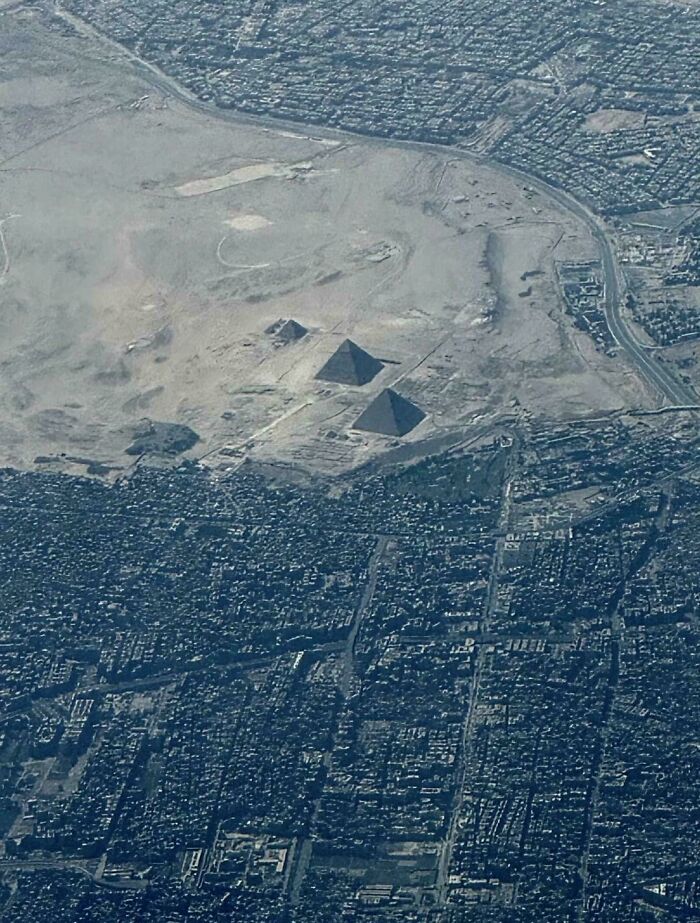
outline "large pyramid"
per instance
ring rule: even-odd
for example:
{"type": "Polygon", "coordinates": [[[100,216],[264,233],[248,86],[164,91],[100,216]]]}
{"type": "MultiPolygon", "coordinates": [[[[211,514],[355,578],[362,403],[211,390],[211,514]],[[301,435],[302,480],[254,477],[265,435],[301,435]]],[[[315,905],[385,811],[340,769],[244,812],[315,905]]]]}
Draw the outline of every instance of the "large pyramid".
{"type": "Polygon", "coordinates": [[[375,398],[355,422],[354,428],[366,431],[395,436],[402,436],[408,433],[424,419],[425,415],[423,411],[410,401],[391,389],[385,389],[375,398]]]}
{"type": "Polygon", "coordinates": [[[372,380],[379,371],[383,368],[383,364],[352,341],[346,338],[339,346],[316,375],[317,379],[352,385],[363,385],[372,380]]]}

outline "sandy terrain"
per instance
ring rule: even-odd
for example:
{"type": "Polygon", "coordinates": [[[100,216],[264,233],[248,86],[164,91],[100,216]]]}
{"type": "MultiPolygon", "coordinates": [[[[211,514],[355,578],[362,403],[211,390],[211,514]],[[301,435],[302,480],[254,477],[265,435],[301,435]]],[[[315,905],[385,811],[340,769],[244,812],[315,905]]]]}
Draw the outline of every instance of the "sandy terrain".
{"type": "Polygon", "coordinates": [[[588,116],[585,121],[585,128],[590,131],[606,134],[620,130],[638,129],[643,127],[645,118],[644,113],[631,110],[615,109],[599,109],[588,116]]]}
{"type": "Polygon", "coordinates": [[[177,194],[186,197],[204,195],[247,183],[271,177],[293,179],[306,173],[312,166],[308,163],[295,164],[259,163],[239,167],[222,175],[190,181],[175,187],[177,194]]]}
{"type": "Polygon", "coordinates": [[[189,425],[201,438],[189,455],[228,465],[244,454],[330,471],[347,469],[388,448],[392,440],[352,431],[352,423],[377,393],[389,385],[414,400],[428,415],[407,440],[434,438],[480,421],[514,413],[561,417],[617,408],[640,389],[620,361],[604,358],[563,317],[553,262],[596,255],[587,233],[551,203],[497,172],[452,155],[350,139],[322,138],[210,117],[149,88],[124,62],[83,38],[51,31],[36,13],[4,12],[0,32],[0,241],[0,464],[32,465],[37,455],[88,458],[119,467],[134,463],[124,452],[143,418],[189,425]],[[357,389],[314,380],[315,373],[346,336],[386,362],[372,383],[357,389]],[[310,331],[301,339],[283,346],[264,330],[280,318],[292,317],[310,331]]]}

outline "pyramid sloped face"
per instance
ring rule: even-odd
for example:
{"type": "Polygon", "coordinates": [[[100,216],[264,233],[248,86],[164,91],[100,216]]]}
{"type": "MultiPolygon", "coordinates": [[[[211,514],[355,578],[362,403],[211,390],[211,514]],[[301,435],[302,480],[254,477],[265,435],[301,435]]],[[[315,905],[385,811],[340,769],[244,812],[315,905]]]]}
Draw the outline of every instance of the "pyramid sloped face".
{"type": "Polygon", "coordinates": [[[293,319],[288,319],[282,324],[276,332],[277,339],[286,343],[292,342],[302,338],[308,333],[307,329],[300,323],[293,319]]]}
{"type": "Polygon", "coordinates": [[[384,389],[370,404],[355,422],[354,428],[366,431],[393,436],[401,436],[405,435],[417,426],[425,417],[425,413],[417,406],[391,389],[384,389]]]}
{"type": "Polygon", "coordinates": [[[300,339],[308,333],[308,329],[292,318],[286,319],[280,318],[265,329],[265,333],[274,337],[279,342],[288,343],[300,339]]]}
{"type": "Polygon", "coordinates": [[[350,340],[346,339],[331,356],[317,374],[316,379],[351,385],[364,385],[373,379],[384,366],[381,362],[350,340]]]}

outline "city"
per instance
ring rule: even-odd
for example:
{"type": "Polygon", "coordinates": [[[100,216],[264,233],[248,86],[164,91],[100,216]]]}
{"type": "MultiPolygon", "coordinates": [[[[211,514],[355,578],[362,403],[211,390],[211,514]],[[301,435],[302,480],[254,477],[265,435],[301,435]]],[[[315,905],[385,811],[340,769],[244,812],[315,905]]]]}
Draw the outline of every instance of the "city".
{"type": "Polygon", "coordinates": [[[700,7],[691,0],[466,0],[459,2],[242,0],[166,4],[156,0],[12,0],[0,4],[0,113],[0,330],[0,923],[666,923],[700,918],[700,365],[700,7]]]}
{"type": "Polygon", "coordinates": [[[111,489],[93,480],[4,472],[1,483],[4,588],[2,728],[4,878],[15,882],[3,920],[201,919],[292,920],[402,920],[651,919],[695,915],[700,907],[696,866],[699,667],[696,437],[679,414],[662,418],[526,432],[466,454],[460,449],[393,474],[357,474],[338,492],[270,480],[251,469],[218,480],[200,466],[140,470],[111,489]]]}

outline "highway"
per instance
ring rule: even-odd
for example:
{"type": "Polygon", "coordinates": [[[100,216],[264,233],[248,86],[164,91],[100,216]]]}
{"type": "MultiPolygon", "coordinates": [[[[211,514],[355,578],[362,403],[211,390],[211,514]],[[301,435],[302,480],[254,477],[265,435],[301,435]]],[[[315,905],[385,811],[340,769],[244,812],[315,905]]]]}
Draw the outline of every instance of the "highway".
{"type": "Polygon", "coordinates": [[[662,404],[667,401],[672,405],[695,405],[700,402],[692,387],[681,382],[673,372],[656,359],[654,352],[638,342],[627,324],[622,311],[622,276],[611,241],[601,221],[580,201],[570,194],[538,177],[489,158],[451,145],[399,140],[311,125],[265,115],[251,115],[233,110],[222,109],[201,100],[185,89],[175,80],[95,29],[87,23],[63,9],[59,0],[54,0],[55,13],[82,33],[106,45],[129,61],[143,79],[156,89],[211,117],[272,130],[286,130],[310,137],[335,139],[342,143],[361,141],[366,144],[390,145],[445,155],[486,165],[527,184],[555,201],[561,207],[585,223],[599,247],[605,285],[605,317],[611,336],[641,376],[661,398],[662,404]]]}
{"type": "Polygon", "coordinates": [[[644,346],[639,343],[627,325],[622,313],[621,275],[612,244],[604,228],[595,215],[573,197],[562,190],[503,165],[504,170],[526,178],[531,185],[539,187],[560,205],[585,222],[599,247],[605,283],[605,313],[607,325],[614,340],[627,355],[643,378],[673,405],[694,405],[698,403],[698,397],[692,388],[679,381],[669,369],[657,361],[644,346]]]}

